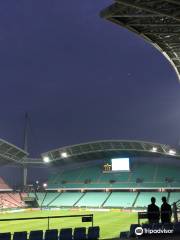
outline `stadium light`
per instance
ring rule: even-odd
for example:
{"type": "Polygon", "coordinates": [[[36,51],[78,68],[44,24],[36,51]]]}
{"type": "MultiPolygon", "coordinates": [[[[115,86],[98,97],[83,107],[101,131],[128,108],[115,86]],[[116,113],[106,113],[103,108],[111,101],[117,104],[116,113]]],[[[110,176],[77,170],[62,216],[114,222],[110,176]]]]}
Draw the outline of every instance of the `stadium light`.
{"type": "Polygon", "coordinates": [[[43,183],[43,187],[46,188],[47,187],[47,183],[43,183]]]}
{"type": "Polygon", "coordinates": [[[175,155],[176,153],[176,151],[172,149],[170,149],[168,153],[171,155],[175,155]]]}
{"type": "Polygon", "coordinates": [[[43,160],[45,163],[49,163],[50,161],[49,157],[48,156],[44,156],[43,159],[43,160]]]}
{"type": "Polygon", "coordinates": [[[151,151],[153,152],[157,152],[157,147],[153,147],[151,151]]]}
{"type": "Polygon", "coordinates": [[[68,156],[67,152],[62,152],[61,155],[62,158],[67,158],[68,156]]]}

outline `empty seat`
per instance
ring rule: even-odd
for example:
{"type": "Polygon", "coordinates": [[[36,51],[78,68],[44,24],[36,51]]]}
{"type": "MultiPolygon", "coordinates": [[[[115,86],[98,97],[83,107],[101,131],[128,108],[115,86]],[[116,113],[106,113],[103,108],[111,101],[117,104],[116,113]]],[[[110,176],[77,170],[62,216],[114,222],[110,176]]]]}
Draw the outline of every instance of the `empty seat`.
{"type": "Polygon", "coordinates": [[[45,238],[43,239],[48,240],[58,240],[58,230],[56,229],[52,229],[50,230],[46,230],[45,234],[45,238]]]}
{"type": "Polygon", "coordinates": [[[99,239],[99,234],[100,230],[99,226],[94,226],[96,227],[89,227],[88,230],[88,240],[94,240],[99,239]]]}
{"type": "Polygon", "coordinates": [[[129,237],[129,232],[121,232],[120,235],[120,239],[128,239],[129,237]]]}
{"type": "Polygon", "coordinates": [[[25,231],[21,231],[23,232],[14,232],[13,236],[13,240],[27,240],[27,232],[25,231]]]}
{"type": "Polygon", "coordinates": [[[9,232],[5,233],[0,233],[0,240],[11,240],[11,233],[9,232]]]}
{"type": "Polygon", "coordinates": [[[31,231],[29,236],[29,240],[43,240],[43,231],[41,230],[34,230],[36,231],[31,231]]]}
{"type": "Polygon", "coordinates": [[[78,227],[80,228],[75,228],[74,231],[74,238],[72,239],[77,240],[85,240],[86,238],[86,228],[84,227],[78,227]]]}
{"type": "Polygon", "coordinates": [[[59,236],[59,240],[72,240],[72,228],[67,228],[65,229],[61,229],[60,232],[59,236]]]}

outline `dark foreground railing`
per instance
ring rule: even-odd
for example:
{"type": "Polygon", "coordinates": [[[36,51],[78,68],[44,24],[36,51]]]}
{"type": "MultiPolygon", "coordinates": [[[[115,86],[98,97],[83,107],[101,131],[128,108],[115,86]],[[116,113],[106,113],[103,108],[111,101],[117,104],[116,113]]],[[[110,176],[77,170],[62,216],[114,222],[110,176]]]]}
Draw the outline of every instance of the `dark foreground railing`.
{"type": "Polygon", "coordinates": [[[21,221],[28,220],[26,221],[31,220],[38,220],[47,219],[47,223],[48,229],[49,230],[50,223],[50,219],[67,218],[76,218],[80,217],[82,218],[82,222],[91,222],[93,228],[94,223],[93,214],[83,214],[81,215],[68,215],[58,216],[54,216],[38,217],[32,217],[20,218],[0,219],[0,222],[9,221],[21,221]]]}

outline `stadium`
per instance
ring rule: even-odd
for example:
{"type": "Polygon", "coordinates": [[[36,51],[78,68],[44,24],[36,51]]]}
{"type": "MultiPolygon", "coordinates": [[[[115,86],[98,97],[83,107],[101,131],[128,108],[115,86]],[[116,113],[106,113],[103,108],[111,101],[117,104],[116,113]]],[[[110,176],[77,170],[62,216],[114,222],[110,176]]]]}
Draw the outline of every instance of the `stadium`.
{"type": "Polygon", "coordinates": [[[77,238],[75,231],[83,231],[86,235],[86,228],[91,230],[91,222],[100,228],[100,239],[115,239],[123,232],[128,231],[131,225],[147,219],[141,219],[137,213],[145,211],[153,196],[155,197],[158,205],[161,205],[161,197],[166,196],[170,205],[177,201],[177,207],[180,196],[180,179],[179,174],[180,166],[179,161],[180,155],[179,151],[167,145],[140,141],[114,140],[108,140],[85,143],[56,149],[42,154],[42,158],[36,160],[27,157],[27,153],[23,150],[18,148],[2,139],[0,148],[2,165],[8,161],[9,164],[22,165],[24,176],[24,190],[20,189],[13,190],[1,178],[1,213],[1,231],[8,232],[10,228],[12,232],[23,231],[27,230],[27,225],[29,231],[45,230],[53,228],[58,228],[62,224],[63,229],[74,229],[75,239],[86,239],[84,238],[77,238]],[[56,171],[50,174],[47,182],[41,187],[37,182],[32,185],[27,184],[27,177],[30,173],[28,169],[34,165],[56,169],[56,171]],[[30,224],[22,226],[20,222],[20,218],[29,218],[30,224]],[[68,216],[74,216],[76,218],[69,222],[68,216]],[[58,216],[64,216],[63,222],[58,216]],[[47,226],[47,217],[53,217],[49,219],[49,222],[47,226]],[[86,222],[81,222],[81,218],[85,218],[86,222]],[[45,218],[39,222],[38,218],[45,218]],[[9,221],[10,217],[14,222],[9,221]],[[117,165],[116,161],[121,161],[117,165]],[[123,221],[127,218],[127,222],[123,221]]]}
{"type": "MultiPolygon", "coordinates": [[[[2,169],[10,167],[14,169],[14,176],[0,177],[0,240],[28,240],[82,240],[89,239],[93,240],[100,239],[154,239],[179,239],[180,233],[179,211],[180,195],[180,150],[176,147],[148,141],[126,140],[101,140],[61,147],[42,153],[40,157],[32,158],[28,154],[26,146],[22,149],[0,138],[0,163],[2,169]],[[162,197],[166,197],[167,201],[172,206],[172,223],[164,223],[148,224],[147,206],[151,203],[151,197],[155,197],[157,206],[162,205],[162,197]],[[48,172],[46,182],[39,182],[38,170],[48,172]],[[35,168],[37,181],[30,183],[29,178],[35,168]],[[16,168],[21,174],[21,184],[16,184],[16,168]]],[[[114,4],[105,9],[100,13],[101,17],[138,34],[160,51],[167,58],[177,74],[178,79],[180,79],[180,17],[179,13],[180,5],[179,0],[165,0],[161,1],[117,0],[114,4]]]]}

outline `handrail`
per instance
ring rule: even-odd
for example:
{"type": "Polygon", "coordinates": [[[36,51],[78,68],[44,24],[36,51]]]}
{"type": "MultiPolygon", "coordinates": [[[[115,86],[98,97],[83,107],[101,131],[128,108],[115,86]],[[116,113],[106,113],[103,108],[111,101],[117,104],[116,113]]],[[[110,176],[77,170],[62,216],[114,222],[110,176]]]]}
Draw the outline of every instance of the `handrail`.
{"type": "Polygon", "coordinates": [[[48,221],[48,228],[49,230],[50,219],[62,218],[66,218],[81,217],[90,217],[90,220],[92,220],[87,222],[91,222],[93,227],[94,223],[94,221],[93,216],[95,215],[91,214],[83,214],[81,215],[68,215],[56,216],[52,216],[38,217],[34,217],[18,218],[10,218],[0,219],[0,222],[5,221],[12,221],[31,220],[43,219],[47,219],[48,221]]]}

